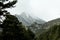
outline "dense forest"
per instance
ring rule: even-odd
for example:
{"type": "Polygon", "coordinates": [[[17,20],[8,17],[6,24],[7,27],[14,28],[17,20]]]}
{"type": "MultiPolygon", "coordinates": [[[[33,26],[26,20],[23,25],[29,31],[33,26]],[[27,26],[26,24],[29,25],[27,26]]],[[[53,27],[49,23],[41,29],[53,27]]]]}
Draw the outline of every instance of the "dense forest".
{"type": "Polygon", "coordinates": [[[35,40],[60,40],[60,25],[55,25],[53,26],[41,34],[37,37],[36,36],[35,40]]]}

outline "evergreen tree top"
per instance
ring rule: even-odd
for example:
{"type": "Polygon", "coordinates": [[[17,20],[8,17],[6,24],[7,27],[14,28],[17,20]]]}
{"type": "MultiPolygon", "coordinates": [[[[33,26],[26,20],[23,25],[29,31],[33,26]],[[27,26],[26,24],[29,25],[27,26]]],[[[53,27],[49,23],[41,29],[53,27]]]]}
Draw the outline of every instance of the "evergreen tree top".
{"type": "Polygon", "coordinates": [[[13,4],[14,6],[17,2],[17,0],[12,0],[14,1],[4,0],[0,0],[0,9],[3,9],[13,7],[13,4]],[[9,2],[5,4],[3,3],[5,2],[7,2],[5,1],[10,1],[9,2]]]}

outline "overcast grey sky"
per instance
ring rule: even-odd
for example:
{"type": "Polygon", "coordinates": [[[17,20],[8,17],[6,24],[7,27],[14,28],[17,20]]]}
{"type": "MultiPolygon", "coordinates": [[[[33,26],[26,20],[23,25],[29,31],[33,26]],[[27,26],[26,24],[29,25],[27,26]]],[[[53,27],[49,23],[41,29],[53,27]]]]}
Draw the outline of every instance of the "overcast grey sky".
{"type": "Polygon", "coordinates": [[[21,14],[23,12],[28,13],[32,15],[32,14],[44,20],[48,21],[58,18],[60,18],[60,0],[18,0],[18,1],[15,8],[10,9],[8,10],[12,13],[10,14],[21,14]]]}

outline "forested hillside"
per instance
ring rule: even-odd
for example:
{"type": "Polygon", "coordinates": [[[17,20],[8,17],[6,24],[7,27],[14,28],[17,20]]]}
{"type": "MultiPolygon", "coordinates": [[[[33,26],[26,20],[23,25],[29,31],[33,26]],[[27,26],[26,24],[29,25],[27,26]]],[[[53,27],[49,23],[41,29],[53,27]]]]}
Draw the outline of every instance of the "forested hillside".
{"type": "Polygon", "coordinates": [[[60,25],[56,25],[52,26],[52,27],[41,34],[40,35],[39,37],[35,38],[35,40],[60,40],[60,25]]]}

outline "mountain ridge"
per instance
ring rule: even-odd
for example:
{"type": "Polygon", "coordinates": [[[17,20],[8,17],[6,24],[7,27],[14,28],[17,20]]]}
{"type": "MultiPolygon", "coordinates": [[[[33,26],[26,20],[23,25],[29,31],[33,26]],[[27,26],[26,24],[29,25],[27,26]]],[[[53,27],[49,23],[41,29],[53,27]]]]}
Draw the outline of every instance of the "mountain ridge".
{"type": "Polygon", "coordinates": [[[15,16],[19,19],[17,20],[21,21],[24,25],[29,26],[35,22],[40,23],[38,24],[42,24],[46,22],[45,21],[39,18],[34,17],[33,18],[30,14],[26,13],[23,12],[22,14],[18,15],[15,14],[15,16]]]}
{"type": "MultiPolygon", "coordinates": [[[[42,32],[38,33],[37,37],[36,35],[37,40],[53,40],[53,39],[55,40],[55,38],[54,38],[55,36],[56,35],[57,40],[58,38],[57,39],[58,35],[60,35],[59,33],[60,31],[57,30],[60,30],[60,18],[58,18],[47,22],[43,24],[42,24],[41,28],[42,26],[42,32]],[[54,34],[54,36],[53,38],[53,36],[54,34]],[[46,30],[43,30],[44,29],[46,30]],[[53,33],[53,32],[54,32],[55,33],[53,33]],[[49,39],[49,37],[50,37],[50,38],[49,39]],[[44,39],[41,39],[42,38],[44,39]]],[[[40,30],[40,29],[39,28],[39,30],[40,30]]],[[[60,40],[60,39],[59,39],[59,40],[60,40]]]]}
{"type": "Polygon", "coordinates": [[[48,30],[49,26],[59,25],[60,24],[60,18],[59,18],[49,21],[43,24],[43,26],[42,26],[43,28],[47,28],[48,30]],[[47,27],[48,27],[48,28],[47,27]]]}

